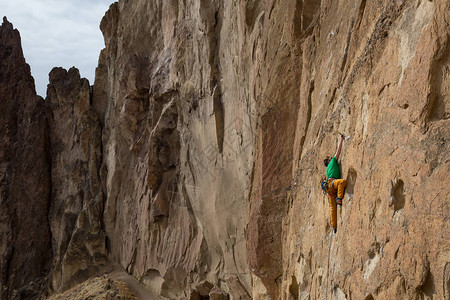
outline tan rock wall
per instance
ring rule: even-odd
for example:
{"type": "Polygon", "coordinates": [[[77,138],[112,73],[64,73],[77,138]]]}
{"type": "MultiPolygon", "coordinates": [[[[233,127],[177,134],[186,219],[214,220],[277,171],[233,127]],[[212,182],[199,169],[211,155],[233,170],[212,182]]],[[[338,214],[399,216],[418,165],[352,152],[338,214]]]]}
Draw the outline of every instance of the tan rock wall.
{"type": "Polygon", "coordinates": [[[290,1],[169,2],[120,1],[111,7],[101,24],[107,47],[101,54],[94,92],[94,103],[105,122],[103,133],[105,166],[107,170],[107,200],[105,208],[105,223],[111,254],[131,273],[156,292],[168,297],[179,297],[205,278],[233,296],[232,281],[236,279],[249,295],[274,298],[331,297],[382,297],[394,290],[407,297],[445,293],[438,289],[447,279],[438,279],[430,285],[431,276],[442,277],[448,257],[446,237],[440,236],[431,247],[423,239],[434,231],[446,235],[446,201],[437,201],[432,207],[443,214],[426,213],[422,208],[430,203],[429,194],[444,200],[447,190],[433,187],[448,169],[443,154],[447,148],[448,82],[448,11],[444,1],[386,1],[382,2],[290,1]],[[328,204],[317,187],[325,171],[321,164],[324,156],[334,154],[336,129],[352,136],[345,144],[341,161],[343,175],[349,182],[344,207],[340,210],[338,235],[329,237],[328,204]],[[398,265],[395,252],[384,258],[386,246],[404,250],[402,263],[398,265]],[[415,272],[409,271],[411,264],[420,266],[415,272]],[[425,224],[434,224],[434,229],[425,229],[425,224]],[[418,246],[409,245],[412,239],[418,246]]]}
{"type": "Polygon", "coordinates": [[[449,136],[447,87],[450,85],[448,71],[448,30],[449,10],[444,1],[414,1],[371,3],[363,1],[355,6],[351,3],[338,7],[322,2],[319,26],[314,30],[315,42],[305,41],[303,55],[312,53],[303,62],[302,87],[301,100],[310,98],[311,116],[309,122],[299,116],[297,128],[298,134],[304,142],[295,155],[299,157],[295,178],[299,189],[289,196],[289,211],[284,222],[284,269],[282,289],[286,299],[335,297],[339,299],[434,298],[445,298],[448,292],[449,233],[448,226],[448,187],[442,181],[450,169],[444,153],[448,152],[449,146],[445,141],[449,136]],[[342,208],[338,210],[338,235],[330,234],[328,202],[321,194],[319,183],[326,170],[320,162],[327,155],[332,155],[337,145],[336,129],[351,136],[344,144],[341,160],[342,175],[349,183],[342,208]],[[308,87],[314,81],[314,91],[308,87]]]}
{"type": "MultiPolygon", "coordinates": [[[[62,291],[97,272],[104,265],[116,262],[154,294],[171,299],[225,299],[383,299],[448,298],[450,271],[448,215],[449,134],[449,37],[450,11],[445,0],[387,1],[174,1],[122,0],[111,5],[100,25],[107,46],[100,54],[93,93],[74,67],[68,71],[57,68],[51,72],[46,106],[49,129],[38,133],[37,149],[44,149],[47,134],[51,145],[51,170],[39,151],[32,168],[47,167],[48,173],[29,178],[51,183],[51,195],[43,184],[37,191],[44,209],[39,211],[37,220],[44,219],[44,245],[50,229],[54,256],[50,277],[50,291],[62,291]],[[338,232],[333,234],[329,222],[329,205],[318,184],[325,173],[323,157],[334,154],[338,139],[337,131],[347,134],[340,160],[342,175],[348,182],[343,206],[338,209],[338,232]]],[[[2,292],[8,294],[5,284],[18,288],[23,284],[10,275],[11,252],[8,246],[20,241],[9,227],[15,210],[1,210],[2,292]]],[[[9,176],[4,170],[14,147],[2,147],[2,177],[9,176]]],[[[15,138],[11,131],[2,131],[2,142],[15,138]]],[[[0,124],[13,124],[15,114],[9,114],[0,124]]],[[[16,206],[30,205],[29,199],[16,206]]]]}
{"type": "Polygon", "coordinates": [[[104,161],[107,172],[107,198],[104,217],[109,248],[113,258],[155,292],[169,298],[180,297],[204,279],[237,296],[249,297],[251,281],[247,266],[245,231],[248,207],[247,201],[252,163],[252,140],[249,106],[239,98],[237,69],[227,61],[238,59],[236,47],[221,47],[222,43],[236,43],[235,37],[217,38],[223,30],[238,26],[237,22],[223,16],[236,14],[234,6],[213,2],[191,3],[184,5],[175,1],[157,1],[149,3],[134,1],[129,3],[121,2],[112,6],[102,21],[101,27],[105,35],[106,47],[100,58],[100,66],[97,71],[94,95],[103,95],[107,98],[94,98],[94,102],[107,103],[104,116],[105,124],[103,131],[104,161]]]}

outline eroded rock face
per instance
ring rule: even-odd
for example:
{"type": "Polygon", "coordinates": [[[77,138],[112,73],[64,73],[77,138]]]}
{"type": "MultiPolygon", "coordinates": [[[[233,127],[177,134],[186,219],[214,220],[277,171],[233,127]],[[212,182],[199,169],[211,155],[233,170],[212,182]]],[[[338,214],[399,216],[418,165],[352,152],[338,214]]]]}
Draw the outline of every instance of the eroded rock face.
{"type": "Polygon", "coordinates": [[[23,56],[19,32],[4,17],[0,32],[0,216],[0,268],[1,272],[0,283],[1,299],[26,299],[37,297],[45,286],[45,276],[49,270],[51,257],[50,230],[47,217],[49,206],[50,180],[44,100],[36,95],[33,78],[23,56]]]}
{"type": "Polygon", "coordinates": [[[100,174],[102,160],[101,129],[99,120],[90,102],[92,97],[88,81],[80,78],[78,70],[73,68],[68,71],[56,67],[50,74],[50,83],[45,101],[36,95],[33,78],[23,56],[18,31],[5,19],[1,29],[1,72],[0,85],[2,114],[0,118],[1,130],[1,217],[1,283],[2,299],[24,299],[35,298],[47,290],[48,278],[50,291],[62,291],[94,274],[106,261],[105,235],[102,225],[104,194],[100,174]]]}
{"type": "Polygon", "coordinates": [[[94,106],[98,108],[105,125],[103,130],[104,160],[107,171],[106,185],[107,195],[104,218],[109,248],[113,258],[155,292],[169,298],[188,296],[187,290],[195,290],[198,283],[206,279],[213,284],[221,284],[220,288],[232,295],[242,293],[247,297],[250,293],[250,277],[247,265],[245,231],[248,212],[247,196],[249,192],[252,163],[252,147],[253,135],[249,128],[251,107],[241,102],[236,89],[237,75],[230,64],[220,63],[235,57],[237,49],[229,49],[219,46],[229,41],[219,39],[221,28],[233,25],[224,16],[226,8],[218,1],[209,3],[193,3],[185,6],[177,1],[127,2],[112,5],[102,21],[101,28],[105,36],[106,48],[101,54],[94,87],[94,106]],[[236,282],[240,283],[241,289],[230,289],[236,282]],[[221,68],[228,68],[228,72],[221,72],[221,68]],[[230,80],[225,80],[220,76],[228,76],[230,80]],[[138,23],[130,24],[132,18],[138,23]]]}
{"type": "Polygon", "coordinates": [[[356,3],[322,3],[316,25],[311,36],[303,44],[303,53],[299,116],[297,124],[295,156],[299,160],[294,162],[296,190],[289,194],[289,208],[284,220],[283,231],[283,276],[282,293],[295,299],[330,297],[338,299],[431,298],[445,298],[445,286],[449,280],[444,270],[449,260],[448,199],[449,187],[442,184],[449,171],[449,161],[445,157],[449,149],[448,139],[449,133],[449,38],[447,25],[450,19],[448,5],[443,1],[391,1],[377,2],[361,1],[356,3]],[[321,194],[319,183],[326,170],[320,163],[326,155],[333,155],[337,142],[336,130],[347,133],[351,137],[344,144],[341,160],[342,177],[347,179],[348,184],[343,206],[339,209],[337,235],[330,234],[328,202],[321,194]]]}
{"type": "Polygon", "coordinates": [[[151,289],[167,297],[182,297],[188,288],[192,299],[201,294],[196,283],[206,279],[234,297],[311,298],[383,297],[395,291],[400,297],[443,295],[437,286],[445,286],[444,265],[448,260],[446,232],[447,202],[432,199],[445,199],[448,188],[438,189],[438,178],[448,172],[448,164],[443,157],[448,148],[445,138],[448,134],[448,14],[444,1],[322,2],[314,1],[243,1],[186,3],[177,1],[121,1],[111,7],[101,24],[107,47],[102,52],[96,78],[94,104],[105,124],[103,135],[105,164],[108,171],[105,225],[112,256],[151,289]],[[335,130],[351,135],[344,147],[342,170],[349,183],[345,203],[339,214],[340,221],[338,235],[330,237],[327,203],[318,187],[325,170],[322,166],[322,158],[335,152],[335,130]],[[244,292],[233,295],[233,281],[244,292]],[[386,259],[388,247],[395,248],[386,259]],[[434,231],[441,234],[428,240],[434,231]]]}
{"type": "MultiPolygon", "coordinates": [[[[169,299],[268,299],[332,299],[445,298],[449,295],[450,266],[448,226],[448,196],[450,189],[444,180],[449,172],[449,89],[450,52],[448,26],[450,19],[447,1],[238,1],[156,1],[132,0],[113,3],[100,24],[107,45],[100,55],[92,97],[87,80],[81,79],[77,70],[55,69],[51,72],[46,106],[51,146],[51,203],[48,214],[54,256],[50,290],[63,290],[95,272],[110,257],[154,293],[169,299]],[[336,130],[348,134],[340,159],[342,174],[348,183],[343,205],[338,212],[338,234],[330,232],[328,200],[324,198],[318,184],[325,173],[323,158],[334,153],[337,145],[336,130]]],[[[7,246],[16,242],[10,222],[12,211],[2,209],[2,264],[2,278],[9,284],[18,278],[5,273],[4,261],[11,261],[7,246]]],[[[2,162],[13,160],[12,147],[2,147],[2,162]]],[[[16,110],[11,110],[0,124],[16,124],[16,110]]],[[[13,133],[5,129],[0,137],[8,142],[15,138],[13,133]]],[[[10,194],[7,184],[2,196],[10,194]]],[[[7,83],[13,87],[17,79],[7,83]]]]}
{"type": "Polygon", "coordinates": [[[100,123],[94,110],[90,103],[91,99],[89,83],[85,78],[81,79],[79,72],[75,67],[67,70],[60,68],[55,68],[49,73],[50,81],[47,91],[46,104],[51,146],[51,203],[48,217],[50,222],[54,260],[51,275],[50,289],[56,291],[62,291],[95,273],[96,269],[106,262],[105,235],[102,226],[102,220],[104,197],[100,174],[102,158],[101,134],[100,123]]]}

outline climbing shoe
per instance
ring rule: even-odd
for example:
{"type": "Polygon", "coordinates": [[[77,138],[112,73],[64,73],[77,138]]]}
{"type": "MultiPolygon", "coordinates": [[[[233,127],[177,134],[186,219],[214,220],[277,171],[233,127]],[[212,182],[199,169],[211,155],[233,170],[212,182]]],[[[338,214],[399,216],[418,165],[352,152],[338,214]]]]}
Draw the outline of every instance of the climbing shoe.
{"type": "Polygon", "coordinates": [[[333,227],[333,231],[335,235],[337,232],[337,228],[335,227],[333,227]]]}
{"type": "Polygon", "coordinates": [[[336,198],[336,202],[338,205],[342,205],[342,199],[340,198],[336,198]]]}

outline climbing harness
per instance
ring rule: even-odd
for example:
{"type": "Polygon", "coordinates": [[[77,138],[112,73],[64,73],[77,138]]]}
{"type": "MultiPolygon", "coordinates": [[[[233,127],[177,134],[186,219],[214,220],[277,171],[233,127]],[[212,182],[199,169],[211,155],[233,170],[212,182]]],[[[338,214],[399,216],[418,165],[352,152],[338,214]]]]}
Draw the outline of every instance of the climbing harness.
{"type": "Polygon", "coordinates": [[[329,188],[333,186],[333,184],[336,179],[330,178],[326,178],[322,180],[321,185],[322,190],[325,196],[328,192],[329,188]]]}

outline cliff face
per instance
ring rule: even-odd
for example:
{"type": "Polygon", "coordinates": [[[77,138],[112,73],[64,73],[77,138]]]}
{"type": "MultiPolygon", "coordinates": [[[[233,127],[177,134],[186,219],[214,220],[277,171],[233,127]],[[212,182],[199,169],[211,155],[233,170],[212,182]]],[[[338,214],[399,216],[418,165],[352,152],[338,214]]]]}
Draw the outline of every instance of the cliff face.
{"type": "Polygon", "coordinates": [[[389,1],[377,3],[363,1],[356,4],[322,3],[318,23],[312,36],[303,43],[303,53],[300,95],[300,110],[294,147],[294,177],[297,190],[289,195],[289,208],[283,223],[283,268],[282,292],[300,299],[309,294],[311,298],[334,297],[338,299],[350,298],[361,299],[413,298],[425,299],[449,297],[449,258],[448,199],[449,189],[443,181],[449,171],[449,161],[445,154],[449,149],[449,62],[449,9],[445,1],[389,1]],[[321,194],[318,183],[325,172],[320,160],[334,152],[337,140],[333,133],[336,129],[350,135],[349,141],[345,142],[341,159],[341,170],[348,183],[344,204],[338,211],[338,235],[329,235],[328,204],[321,194]]]}
{"type": "MultiPolygon", "coordinates": [[[[49,135],[50,158],[46,166],[51,177],[51,192],[42,196],[49,205],[41,214],[49,220],[43,228],[51,229],[53,265],[49,273],[51,291],[62,291],[116,262],[154,294],[167,298],[258,299],[324,299],[448,298],[450,292],[449,211],[447,175],[450,170],[448,161],[450,62],[449,32],[450,14],[446,1],[261,1],[134,1],[113,3],[100,24],[107,47],[101,52],[92,94],[86,80],[80,78],[77,70],[53,69],[46,99],[46,117],[37,113],[38,120],[48,120],[49,128],[41,132],[44,150],[39,157],[45,157],[45,135],[49,135]],[[342,177],[348,180],[343,206],[338,209],[338,232],[333,234],[329,224],[329,205],[320,188],[320,180],[325,174],[323,159],[334,154],[337,144],[336,130],[347,134],[340,160],[342,177]]],[[[15,239],[1,240],[3,258],[15,239]]],[[[2,259],[2,285],[17,277],[5,275],[2,259]]],[[[13,211],[1,210],[3,220],[13,219],[13,211]]],[[[2,87],[12,87],[17,80],[2,79],[2,87]]],[[[2,130],[2,141],[12,140],[11,132],[2,130]]],[[[1,157],[10,162],[11,151],[1,157]]],[[[12,95],[0,103],[9,103],[12,95]]],[[[14,121],[2,120],[2,126],[14,121]]]]}
{"type": "Polygon", "coordinates": [[[251,112],[253,104],[240,96],[237,67],[223,61],[237,60],[237,48],[220,46],[229,42],[221,38],[222,29],[230,30],[236,20],[225,19],[224,14],[236,13],[218,3],[195,3],[183,5],[173,1],[135,1],[130,3],[121,2],[112,5],[102,21],[101,28],[105,36],[106,48],[101,53],[94,88],[94,104],[103,122],[103,160],[107,174],[104,218],[108,248],[113,258],[154,292],[169,298],[181,297],[192,289],[194,294],[208,295],[214,284],[219,285],[235,297],[249,298],[251,281],[246,260],[246,243],[245,232],[248,219],[248,195],[250,191],[254,135],[251,130],[251,112]],[[197,285],[204,280],[208,280],[198,290],[197,285]]]}
{"type": "Polygon", "coordinates": [[[78,69],[72,68],[68,71],[61,68],[54,68],[49,75],[50,81],[45,102],[47,110],[51,148],[51,190],[50,207],[48,217],[52,234],[53,266],[51,273],[50,289],[54,291],[63,290],[95,273],[106,261],[105,235],[102,228],[102,218],[104,198],[102,183],[100,178],[101,158],[101,133],[99,120],[90,103],[91,98],[89,83],[85,78],[81,79],[78,69]]]}
{"type": "Polygon", "coordinates": [[[1,299],[19,299],[36,296],[36,292],[43,288],[43,279],[50,269],[51,249],[51,235],[47,217],[49,207],[50,177],[48,157],[48,140],[45,115],[44,100],[36,95],[34,81],[30,73],[30,69],[23,56],[19,32],[4,17],[0,32],[0,192],[0,266],[1,274],[0,283],[1,299]]]}
{"type": "Polygon", "coordinates": [[[448,10],[444,1],[346,2],[287,1],[282,4],[268,1],[203,2],[183,5],[175,1],[147,3],[137,1],[114,4],[101,23],[106,43],[97,72],[94,102],[104,122],[105,162],[108,171],[105,225],[113,256],[133,274],[167,297],[176,297],[185,287],[175,276],[188,277],[186,284],[206,278],[232,295],[236,289],[228,278],[232,278],[254,298],[270,294],[273,298],[382,297],[397,293],[406,297],[444,295],[448,284],[448,229],[445,221],[448,216],[447,188],[440,180],[449,170],[446,158],[448,130],[448,10]],[[321,165],[323,158],[334,153],[336,145],[336,129],[352,136],[345,144],[341,162],[342,173],[349,183],[343,208],[339,212],[338,235],[330,236],[328,204],[318,187],[325,170],[321,165]],[[254,274],[251,286],[248,274],[254,274]]]}

